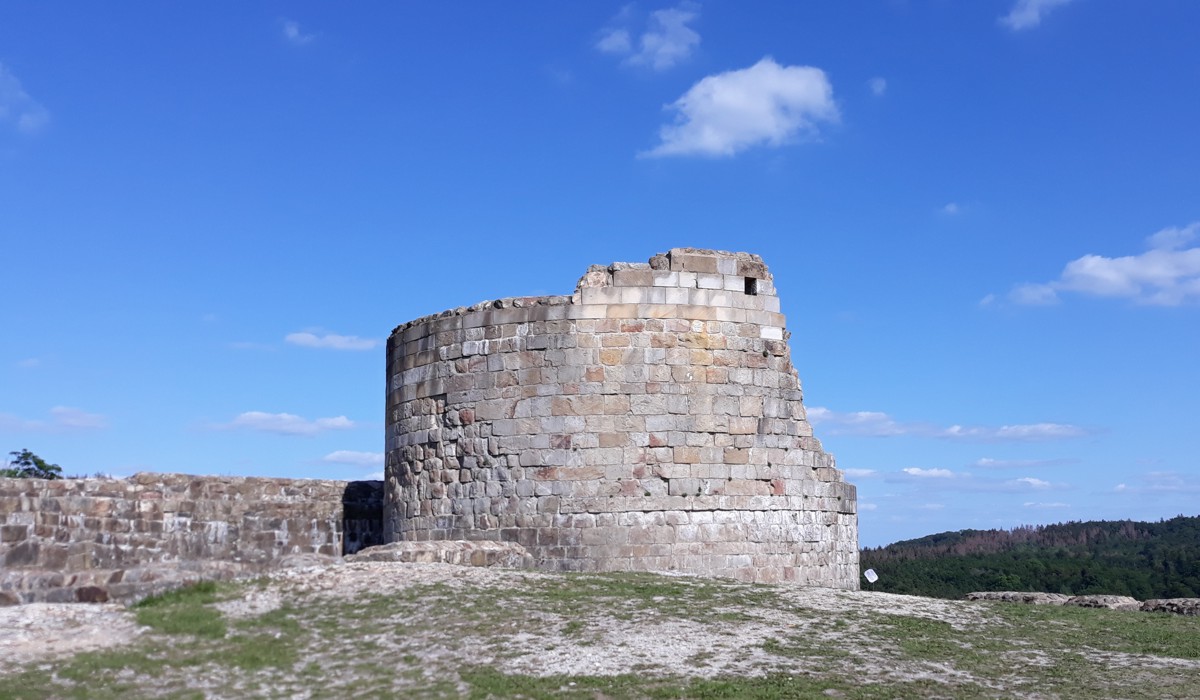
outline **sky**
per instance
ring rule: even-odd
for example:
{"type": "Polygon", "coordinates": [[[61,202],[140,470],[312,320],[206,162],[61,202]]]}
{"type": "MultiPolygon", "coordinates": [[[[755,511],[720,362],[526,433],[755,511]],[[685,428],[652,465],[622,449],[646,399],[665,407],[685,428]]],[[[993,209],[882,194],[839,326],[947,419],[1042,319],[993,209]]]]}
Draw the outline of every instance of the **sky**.
{"type": "Polygon", "coordinates": [[[570,293],[589,264],[636,261],[680,245],[758,253],[774,273],[814,431],[858,489],[861,544],[867,547],[938,532],[1097,519],[1156,519],[1200,513],[1200,55],[1195,51],[1200,4],[1189,0],[884,0],[847,3],[620,2],[42,2],[0,2],[0,326],[0,451],[29,449],[72,474],[160,472],[354,479],[382,472],[385,338],[397,324],[444,309],[507,296],[570,293]]]}

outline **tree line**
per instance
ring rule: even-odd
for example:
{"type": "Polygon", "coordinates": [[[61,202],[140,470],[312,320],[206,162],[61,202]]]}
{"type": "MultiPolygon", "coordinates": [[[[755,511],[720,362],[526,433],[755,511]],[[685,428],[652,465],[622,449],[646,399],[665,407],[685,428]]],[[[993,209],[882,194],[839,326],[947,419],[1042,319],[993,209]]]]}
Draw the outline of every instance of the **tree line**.
{"type": "Polygon", "coordinates": [[[1181,516],[1157,522],[1117,521],[1072,522],[1041,526],[1024,526],[1009,530],[966,530],[942,533],[861,551],[861,566],[874,569],[880,580],[869,587],[879,591],[959,599],[968,592],[993,590],[1034,591],[1074,595],[1091,594],[1125,595],[1140,599],[1200,596],[1200,517],[1181,516]]]}

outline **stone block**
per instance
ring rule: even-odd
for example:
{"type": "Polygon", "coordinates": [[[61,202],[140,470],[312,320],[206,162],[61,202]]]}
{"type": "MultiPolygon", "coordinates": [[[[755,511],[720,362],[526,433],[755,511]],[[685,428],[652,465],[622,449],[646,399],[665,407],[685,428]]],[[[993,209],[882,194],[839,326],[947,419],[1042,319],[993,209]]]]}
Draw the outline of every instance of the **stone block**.
{"type": "Polygon", "coordinates": [[[670,270],[675,271],[683,271],[701,273],[718,273],[717,259],[714,255],[678,253],[673,252],[669,255],[670,263],[670,270]]]}

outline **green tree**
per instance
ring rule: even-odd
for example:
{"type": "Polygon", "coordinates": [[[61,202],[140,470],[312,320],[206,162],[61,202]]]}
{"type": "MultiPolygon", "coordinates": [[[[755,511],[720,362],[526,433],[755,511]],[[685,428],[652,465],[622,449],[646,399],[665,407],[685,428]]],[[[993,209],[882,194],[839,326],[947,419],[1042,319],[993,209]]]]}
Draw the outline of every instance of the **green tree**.
{"type": "Polygon", "coordinates": [[[0,469],[0,476],[6,477],[25,478],[56,479],[62,478],[62,471],[60,466],[56,464],[50,464],[27,449],[10,452],[11,458],[4,469],[0,469]]]}

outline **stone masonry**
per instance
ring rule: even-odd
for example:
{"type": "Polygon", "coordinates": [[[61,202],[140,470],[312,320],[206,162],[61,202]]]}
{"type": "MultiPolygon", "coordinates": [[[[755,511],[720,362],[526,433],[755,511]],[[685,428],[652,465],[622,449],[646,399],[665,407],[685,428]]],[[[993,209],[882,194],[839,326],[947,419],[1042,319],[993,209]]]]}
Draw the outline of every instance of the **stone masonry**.
{"type": "Polygon", "coordinates": [[[141,473],[127,479],[71,479],[55,480],[0,478],[0,602],[16,602],[124,599],[141,595],[188,580],[260,573],[297,558],[306,561],[332,559],[381,542],[382,483],[375,481],[358,482],[141,473]]]}
{"type": "Polygon", "coordinates": [[[772,276],[758,255],[680,248],[639,263],[591,266],[572,295],[506,299],[450,310],[401,325],[390,336],[387,349],[386,456],[383,526],[385,540],[492,540],[521,543],[542,567],[564,570],[668,570],[851,589],[858,588],[856,495],[811,432],[772,276]]]}

